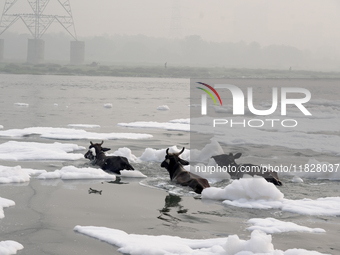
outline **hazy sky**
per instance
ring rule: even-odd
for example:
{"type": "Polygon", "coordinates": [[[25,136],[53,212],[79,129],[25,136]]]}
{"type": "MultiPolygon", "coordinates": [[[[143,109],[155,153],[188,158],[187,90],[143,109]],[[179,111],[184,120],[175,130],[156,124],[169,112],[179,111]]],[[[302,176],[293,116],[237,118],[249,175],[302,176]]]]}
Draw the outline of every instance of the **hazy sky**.
{"type": "MultiPolygon", "coordinates": [[[[70,0],[78,37],[121,34],[132,35],[141,34],[156,37],[168,37],[175,36],[200,35],[204,40],[213,41],[228,41],[235,42],[244,41],[248,43],[256,41],[262,45],[277,44],[282,44],[294,46],[300,49],[307,49],[329,51],[335,50],[339,53],[340,37],[340,0],[209,0],[86,0],[70,0]]],[[[56,6],[57,0],[50,0],[50,6],[46,9],[45,14],[62,14],[62,10],[56,6]]],[[[28,32],[22,23],[18,21],[9,31],[28,32]]],[[[18,0],[16,9],[21,4],[20,12],[30,11],[26,0],[18,0]]],[[[46,33],[64,31],[59,24],[53,24],[46,33]]],[[[0,0],[1,8],[4,4],[5,0],[0,0]]]]}

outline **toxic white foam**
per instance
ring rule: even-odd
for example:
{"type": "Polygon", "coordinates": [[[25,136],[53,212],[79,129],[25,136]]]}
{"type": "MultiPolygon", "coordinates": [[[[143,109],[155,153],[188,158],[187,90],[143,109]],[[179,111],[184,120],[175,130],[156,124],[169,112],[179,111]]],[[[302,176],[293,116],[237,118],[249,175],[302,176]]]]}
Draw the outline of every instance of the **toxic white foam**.
{"type": "Polygon", "coordinates": [[[315,200],[306,198],[297,200],[284,199],[284,195],[278,190],[274,184],[267,182],[264,178],[256,177],[251,177],[247,178],[243,178],[238,180],[233,180],[232,183],[223,188],[210,187],[203,190],[202,194],[202,198],[205,199],[222,200],[224,204],[245,208],[266,209],[275,208],[299,214],[312,215],[316,215],[335,216],[340,215],[340,197],[331,197],[319,198],[315,200]]]}
{"type": "Polygon", "coordinates": [[[29,180],[32,175],[36,175],[47,172],[45,170],[41,170],[29,169],[21,168],[21,166],[9,167],[0,165],[0,184],[11,183],[17,183],[28,182],[29,180]]]}
{"type": "Polygon", "coordinates": [[[184,131],[188,132],[189,130],[190,132],[190,125],[188,124],[178,123],[170,122],[166,122],[160,123],[162,122],[144,121],[139,121],[141,122],[123,123],[119,123],[116,125],[120,126],[134,128],[152,128],[169,130],[184,131]]]}
{"type": "MultiPolygon", "coordinates": [[[[229,145],[238,145],[251,144],[258,145],[277,146],[295,149],[310,149],[317,152],[337,154],[340,154],[340,149],[338,145],[340,142],[340,137],[336,135],[332,135],[318,134],[318,132],[326,131],[329,132],[338,132],[338,127],[340,124],[340,119],[333,116],[329,121],[329,125],[325,124],[325,120],[316,121],[315,119],[308,119],[297,128],[274,128],[268,127],[254,128],[244,127],[240,124],[232,128],[225,124],[213,126],[212,124],[214,119],[210,117],[194,118],[188,122],[173,120],[166,122],[161,122],[147,121],[141,122],[119,123],[116,125],[120,126],[136,128],[149,128],[171,130],[175,130],[187,132],[191,131],[204,134],[211,134],[220,142],[229,145]],[[271,132],[273,131],[281,131],[279,132],[271,132]],[[226,136],[226,132],[229,134],[226,136]]],[[[235,118],[234,121],[240,123],[244,120],[235,118]]],[[[244,118],[246,123],[250,118],[244,118]]]]}
{"type": "Polygon", "coordinates": [[[298,232],[317,233],[322,233],[326,232],[324,229],[320,228],[311,228],[304,226],[299,225],[292,222],[283,221],[272,218],[267,218],[263,219],[259,218],[253,218],[249,220],[246,222],[254,225],[247,228],[247,229],[251,231],[256,230],[260,230],[268,234],[280,233],[287,232],[298,232]]]}
{"type": "Polygon", "coordinates": [[[14,103],[14,105],[21,107],[29,107],[29,104],[25,103],[23,103],[17,102],[19,103],[14,103]]]}
{"type": "Polygon", "coordinates": [[[0,145],[0,159],[3,160],[19,161],[22,160],[75,160],[83,158],[83,154],[70,153],[68,152],[72,152],[85,149],[85,147],[79,146],[75,144],[64,143],[47,143],[25,142],[10,141],[0,145]]]}
{"type": "Polygon", "coordinates": [[[24,248],[25,247],[21,244],[15,241],[9,240],[5,241],[0,241],[0,254],[3,255],[7,255],[16,254],[18,250],[20,250],[24,248]]]}
{"type": "Polygon", "coordinates": [[[52,139],[66,140],[83,139],[103,140],[126,139],[146,139],[154,137],[150,134],[128,133],[102,133],[88,132],[84,130],[80,129],[66,128],[38,127],[29,127],[31,128],[18,129],[14,129],[4,130],[0,131],[0,136],[5,137],[22,137],[28,135],[39,135],[43,138],[52,139]]]}
{"type": "Polygon", "coordinates": [[[58,170],[56,170],[52,172],[48,172],[40,174],[37,179],[58,179],[71,180],[92,179],[104,179],[115,180],[116,176],[112,174],[109,174],[100,169],[96,168],[79,168],[72,166],[66,166],[58,170]]]}
{"type": "Polygon", "coordinates": [[[171,236],[163,235],[159,236],[145,235],[129,234],[123,231],[104,227],[86,226],[76,226],[73,230],[85,235],[93,237],[119,247],[118,251],[125,254],[132,254],[136,255],[149,254],[185,255],[183,254],[200,255],[231,255],[242,254],[253,255],[257,254],[276,255],[320,255],[322,254],[315,251],[309,251],[302,249],[290,249],[285,251],[275,250],[273,245],[271,236],[257,230],[253,231],[249,240],[242,240],[236,235],[231,235],[225,238],[199,239],[193,239],[181,238],[177,236],[171,236]]]}
{"type": "Polygon", "coordinates": [[[71,128],[100,128],[100,125],[90,124],[68,124],[67,126],[71,128]]]}
{"type": "Polygon", "coordinates": [[[157,109],[157,110],[162,111],[169,111],[170,110],[169,106],[165,105],[160,105],[162,106],[158,106],[157,109]]]}
{"type": "Polygon", "coordinates": [[[338,180],[340,180],[340,166],[339,161],[337,165],[326,162],[322,162],[315,159],[308,159],[310,160],[306,163],[309,167],[310,168],[305,168],[306,171],[299,171],[295,173],[294,174],[301,178],[316,179],[338,180]]]}
{"type": "Polygon", "coordinates": [[[4,218],[5,215],[4,214],[3,208],[11,206],[14,206],[15,204],[15,202],[11,200],[0,197],[0,219],[4,218]]]}
{"type": "Polygon", "coordinates": [[[120,172],[122,177],[137,178],[146,178],[147,176],[142,173],[138,170],[130,171],[132,170],[121,170],[120,172]]]}

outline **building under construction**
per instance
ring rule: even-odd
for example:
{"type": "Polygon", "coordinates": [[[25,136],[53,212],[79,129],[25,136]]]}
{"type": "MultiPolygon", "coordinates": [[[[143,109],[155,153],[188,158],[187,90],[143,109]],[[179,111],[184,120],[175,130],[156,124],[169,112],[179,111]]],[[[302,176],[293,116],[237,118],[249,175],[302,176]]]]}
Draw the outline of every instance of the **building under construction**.
{"type": "MultiPolygon", "coordinates": [[[[30,5],[32,12],[28,13],[14,13],[10,11],[13,10],[13,6],[23,3],[17,0],[6,0],[3,10],[0,22],[0,36],[18,20],[22,20],[33,37],[32,39],[28,39],[27,56],[27,62],[33,64],[44,63],[45,43],[42,37],[48,29],[52,23],[58,22],[71,36],[75,40],[70,42],[70,63],[76,65],[84,63],[85,53],[85,43],[82,41],[78,41],[75,28],[70,4],[70,0],[26,0],[30,5]],[[51,1],[54,1],[61,6],[64,11],[65,15],[45,15],[44,11],[46,7],[51,1]]],[[[4,39],[0,38],[0,61],[4,60],[5,47],[5,43],[4,39]]]]}

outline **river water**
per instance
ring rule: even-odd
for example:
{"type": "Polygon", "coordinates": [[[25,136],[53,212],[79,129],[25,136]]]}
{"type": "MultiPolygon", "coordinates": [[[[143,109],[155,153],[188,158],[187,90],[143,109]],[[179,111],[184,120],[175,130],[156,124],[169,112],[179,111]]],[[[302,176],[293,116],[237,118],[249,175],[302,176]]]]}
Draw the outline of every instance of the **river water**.
{"type": "MultiPolygon", "coordinates": [[[[17,254],[94,254],[118,254],[117,248],[72,231],[76,225],[96,225],[120,229],[130,233],[157,235],[170,235],[191,238],[213,238],[236,234],[244,239],[249,239],[250,232],[246,228],[250,225],[245,222],[251,218],[274,218],[293,222],[306,226],[326,229],[325,233],[309,233],[289,232],[272,235],[275,248],[283,250],[299,248],[331,254],[340,254],[340,247],[338,241],[340,223],[338,215],[309,215],[276,209],[253,209],[227,205],[213,199],[201,199],[187,189],[179,187],[170,182],[166,170],[159,167],[163,157],[162,150],[173,146],[190,148],[189,118],[190,114],[190,80],[184,79],[111,77],[10,75],[0,74],[0,166],[27,168],[51,172],[69,165],[80,167],[91,166],[85,158],[55,160],[38,157],[36,151],[45,143],[69,143],[79,146],[80,150],[72,153],[85,153],[90,141],[97,142],[104,140],[104,145],[114,151],[123,148],[127,149],[133,166],[147,176],[147,178],[119,178],[115,182],[79,180],[41,180],[34,176],[27,182],[0,184],[0,196],[14,201],[16,205],[4,209],[5,217],[0,220],[1,240],[15,240],[25,247],[17,254]],[[4,150],[9,142],[32,143],[35,152],[20,154],[20,145],[15,143],[11,158],[4,150]],[[87,194],[88,187],[103,190],[103,195],[87,194]],[[139,139],[131,138],[132,132],[150,136],[139,139]],[[109,134],[123,133],[122,139],[110,138],[109,134]],[[29,128],[39,128],[34,132],[29,128]]],[[[314,81],[312,94],[317,96],[311,105],[313,117],[294,132],[285,132],[281,130],[261,129],[264,138],[256,139],[259,134],[252,130],[241,135],[238,131],[232,131],[229,137],[219,137],[220,147],[226,152],[242,152],[248,163],[284,164],[293,163],[297,165],[307,164],[310,159],[335,165],[340,163],[339,158],[340,106],[338,81],[314,81]],[[324,90],[316,84],[324,84],[324,90]]],[[[279,177],[285,185],[278,188],[287,199],[314,199],[339,196],[339,174],[318,172],[314,174],[294,174],[283,174],[279,177]]],[[[230,180],[215,180],[210,186],[222,188],[229,184],[230,180]]],[[[308,80],[295,80],[295,86],[308,87],[308,80]]],[[[224,111],[219,108],[215,108],[216,112],[224,111]]]]}

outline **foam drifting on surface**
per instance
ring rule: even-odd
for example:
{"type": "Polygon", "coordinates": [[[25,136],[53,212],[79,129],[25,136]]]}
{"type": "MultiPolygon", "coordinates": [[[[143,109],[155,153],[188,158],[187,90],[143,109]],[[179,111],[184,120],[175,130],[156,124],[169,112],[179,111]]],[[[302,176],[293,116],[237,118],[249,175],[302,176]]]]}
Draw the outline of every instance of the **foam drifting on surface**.
{"type": "Polygon", "coordinates": [[[100,125],[90,124],[68,124],[67,126],[71,128],[100,128],[100,125]]]}
{"type": "Polygon", "coordinates": [[[158,106],[157,109],[157,110],[162,111],[169,111],[170,110],[169,106],[165,105],[160,105],[162,106],[158,106]]]}
{"type": "Polygon", "coordinates": [[[14,206],[15,204],[15,202],[11,200],[0,197],[0,219],[4,218],[5,217],[4,213],[3,208],[11,206],[14,206]]]}
{"type": "MultiPolygon", "coordinates": [[[[161,162],[165,159],[166,151],[169,148],[169,153],[176,153],[178,152],[183,148],[179,149],[176,147],[178,146],[172,146],[167,148],[161,149],[146,148],[142,155],[138,158],[142,161],[151,162],[161,162]]],[[[185,149],[183,153],[182,153],[180,157],[185,160],[189,160],[190,156],[190,150],[185,149]]]]}
{"type": "Polygon", "coordinates": [[[66,128],[38,127],[29,127],[31,128],[17,129],[12,129],[0,131],[0,136],[5,137],[21,137],[29,135],[39,135],[43,138],[49,139],[70,140],[80,139],[97,140],[104,140],[127,139],[146,139],[154,137],[150,134],[128,133],[102,133],[88,132],[84,130],[80,129],[66,128]]]}
{"type": "Polygon", "coordinates": [[[169,130],[184,131],[188,132],[189,130],[190,132],[190,125],[181,123],[167,122],[163,122],[143,121],[138,121],[140,122],[123,123],[119,123],[116,125],[120,126],[134,128],[152,128],[169,130]]]}
{"type": "Polygon", "coordinates": [[[65,144],[56,142],[54,143],[47,143],[25,142],[10,141],[0,145],[0,160],[9,160],[13,161],[28,160],[75,160],[83,158],[83,154],[71,153],[68,152],[72,152],[85,149],[85,147],[79,146],[75,144],[71,144],[67,143],[65,144]]]}
{"type": "Polygon", "coordinates": [[[290,249],[286,251],[275,250],[273,245],[271,236],[257,230],[253,231],[249,240],[242,240],[236,235],[231,235],[225,238],[199,239],[190,239],[164,235],[158,236],[145,235],[129,234],[123,231],[104,227],[86,226],[78,226],[74,227],[74,231],[93,237],[119,247],[118,251],[124,254],[132,254],[136,255],[149,254],[184,255],[184,254],[199,255],[239,255],[243,254],[252,255],[258,254],[275,255],[321,255],[321,253],[314,251],[309,251],[302,249],[290,249]]]}
{"type": "Polygon", "coordinates": [[[142,173],[138,170],[130,171],[132,170],[122,170],[120,171],[121,175],[119,175],[123,177],[136,178],[146,178],[147,176],[142,173]]]}
{"type": "Polygon", "coordinates": [[[331,164],[327,162],[322,162],[315,159],[310,159],[307,163],[308,166],[309,164],[309,171],[305,171],[295,173],[298,177],[312,179],[319,179],[336,180],[340,180],[340,165],[331,164]],[[313,169],[313,171],[310,170],[313,169]]]}
{"type": "Polygon", "coordinates": [[[251,231],[256,230],[260,230],[268,234],[271,234],[287,232],[298,232],[317,233],[322,233],[327,232],[323,229],[319,228],[311,228],[304,226],[299,225],[292,222],[288,222],[279,220],[272,218],[267,218],[263,219],[259,218],[253,218],[249,220],[246,222],[254,225],[247,228],[247,229],[251,231]]]}
{"type": "Polygon", "coordinates": [[[109,174],[100,169],[96,168],[79,168],[72,166],[66,166],[58,170],[56,170],[52,172],[48,172],[40,174],[37,179],[57,179],[70,180],[91,179],[104,179],[115,180],[116,176],[112,174],[109,174]]]}
{"type": "Polygon", "coordinates": [[[246,208],[261,209],[271,209],[275,208],[294,213],[308,215],[314,215],[335,216],[340,215],[340,197],[331,197],[319,198],[315,200],[306,198],[297,200],[284,199],[284,195],[276,188],[274,184],[267,182],[264,178],[251,177],[247,178],[243,178],[238,180],[233,180],[232,183],[223,188],[210,187],[203,190],[201,198],[206,199],[221,200],[223,204],[246,208]]]}
{"type": "Polygon", "coordinates": [[[27,182],[29,181],[31,176],[41,174],[46,172],[45,170],[25,169],[20,166],[11,167],[1,166],[0,164],[0,184],[17,183],[27,182]]]}
{"type": "Polygon", "coordinates": [[[23,103],[17,102],[19,103],[14,103],[14,105],[21,107],[29,107],[29,104],[27,103],[23,103]]]}
{"type": "Polygon", "coordinates": [[[24,248],[24,246],[19,243],[15,241],[9,240],[5,241],[0,241],[0,255],[7,255],[16,254],[18,250],[20,250],[24,248]]]}
{"type": "Polygon", "coordinates": [[[113,107],[114,106],[110,103],[107,103],[103,105],[105,107],[103,108],[108,108],[108,109],[113,107]]]}
{"type": "MultiPolygon", "coordinates": [[[[298,128],[292,129],[283,129],[250,128],[246,127],[236,128],[228,128],[228,136],[225,136],[227,125],[216,125],[213,129],[212,124],[214,119],[210,117],[204,117],[200,118],[192,119],[188,121],[171,120],[167,122],[157,122],[151,121],[123,123],[119,123],[116,125],[120,126],[136,128],[149,128],[181,131],[188,132],[190,131],[205,134],[210,134],[215,136],[218,141],[227,145],[242,145],[247,144],[284,147],[294,149],[310,149],[317,152],[337,154],[340,154],[340,150],[338,144],[340,143],[340,139],[337,135],[313,134],[308,133],[309,127],[315,127],[315,120],[311,119],[311,122],[298,128]],[[276,131],[274,132],[267,132],[269,131],[276,131]]],[[[312,132],[316,132],[324,130],[323,127],[328,127],[331,125],[324,125],[324,122],[319,122],[323,124],[312,132]]],[[[333,131],[337,132],[337,125],[333,123],[334,118],[332,118],[332,126],[334,128],[326,131],[333,131]]],[[[245,121],[250,120],[246,118],[245,121]]]]}

